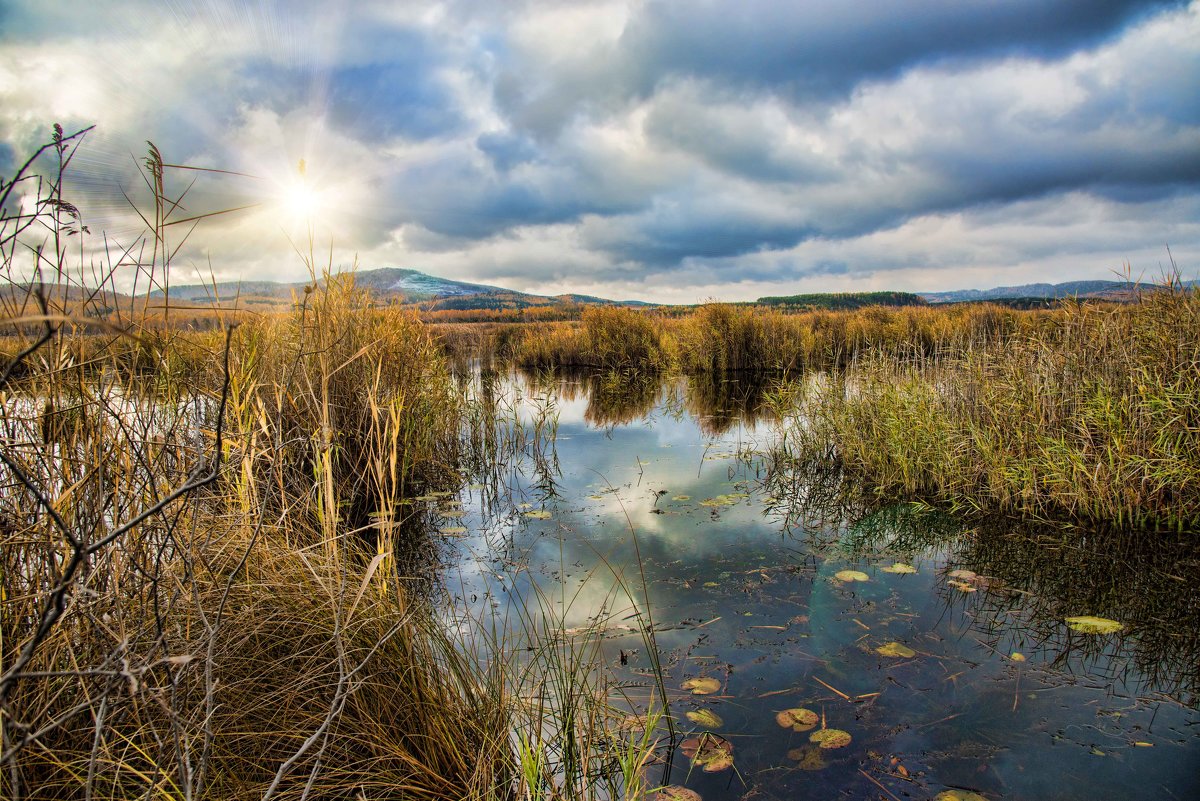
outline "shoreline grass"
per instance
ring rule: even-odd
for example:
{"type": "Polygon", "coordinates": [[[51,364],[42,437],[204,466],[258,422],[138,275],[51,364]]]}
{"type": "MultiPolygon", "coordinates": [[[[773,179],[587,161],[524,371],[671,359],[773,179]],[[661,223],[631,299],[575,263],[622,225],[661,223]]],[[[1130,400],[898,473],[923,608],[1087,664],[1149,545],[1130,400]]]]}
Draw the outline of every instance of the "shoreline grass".
{"type": "MultiPolygon", "coordinates": [[[[82,289],[82,275],[98,272],[101,287],[114,285],[119,263],[85,268],[66,241],[84,235],[77,213],[62,214],[62,175],[78,138],[57,133],[48,150],[57,157],[31,220],[0,217],[1,271],[8,284],[2,317],[10,353],[0,375],[0,796],[14,799],[353,799],[401,793],[412,799],[510,799],[531,794],[513,732],[544,757],[538,787],[562,774],[560,738],[580,735],[574,723],[552,731],[524,701],[532,682],[559,681],[559,694],[571,703],[604,696],[606,676],[584,653],[577,664],[548,660],[519,670],[523,642],[466,638],[448,628],[427,595],[437,555],[422,507],[408,502],[421,492],[457,490],[471,447],[497,447],[494,435],[473,439],[463,430],[496,423],[496,412],[467,408],[446,358],[414,314],[373,306],[348,276],[320,275],[309,255],[314,287],[286,314],[253,316],[220,332],[171,328],[167,310],[134,309],[115,318],[99,292],[82,289]],[[26,282],[18,272],[16,256],[30,239],[50,283],[26,282]]],[[[151,190],[145,261],[134,267],[143,286],[165,281],[173,248],[170,169],[153,146],[143,166],[151,190]]],[[[599,784],[644,763],[655,744],[613,737],[607,707],[600,705],[584,726],[582,779],[599,784]]]]}

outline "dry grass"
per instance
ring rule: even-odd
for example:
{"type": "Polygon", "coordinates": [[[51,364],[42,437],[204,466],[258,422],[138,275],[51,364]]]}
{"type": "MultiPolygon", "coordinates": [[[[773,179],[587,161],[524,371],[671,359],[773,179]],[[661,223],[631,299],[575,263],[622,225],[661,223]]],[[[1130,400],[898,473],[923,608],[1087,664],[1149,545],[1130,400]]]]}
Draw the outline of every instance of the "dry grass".
{"type": "Polygon", "coordinates": [[[1000,511],[1044,519],[1081,521],[1123,527],[1182,530],[1200,528],[1200,294],[1179,287],[1144,293],[1139,303],[1127,305],[1079,303],[1046,316],[1029,332],[944,355],[901,362],[873,354],[803,401],[791,412],[796,418],[793,440],[800,452],[830,454],[840,466],[873,485],[881,494],[929,498],[976,512],[1000,511]]]}
{"type": "MultiPolygon", "coordinates": [[[[646,759],[653,741],[634,747],[610,730],[605,681],[589,654],[519,659],[525,641],[489,637],[487,620],[472,634],[451,636],[425,594],[431,565],[412,560],[435,552],[410,496],[460,483],[466,448],[499,443],[463,428],[495,425],[496,413],[467,406],[440,350],[413,313],[374,307],[348,277],[325,276],[289,313],[257,317],[222,332],[192,332],[89,305],[65,241],[81,234],[77,215],[63,215],[59,188],[74,143],[60,136],[48,152],[58,157],[33,220],[0,218],[0,243],[10,289],[4,315],[10,355],[0,375],[0,797],[16,799],[517,798],[559,787],[561,797],[590,797],[592,786],[646,759]],[[32,237],[54,282],[50,290],[22,281],[13,255],[32,237]],[[565,705],[538,711],[524,703],[530,688],[553,680],[565,705]],[[556,711],[587,702],[588,719],[547,727],[556,711]],[[547,757],[536,777],[525,771],[517,740],[547,757]],[[573,751],[584,772],[555,760],[564,736],[586,745],[573,751]]],[[[169,270],[174,203],[167,195],[168,169],[153,147],[145,167],[151,197],[141,279],[153,285],[169,270]]],[[[108,264],[99,279],[111,287],[121,264],[108,264]]]]}

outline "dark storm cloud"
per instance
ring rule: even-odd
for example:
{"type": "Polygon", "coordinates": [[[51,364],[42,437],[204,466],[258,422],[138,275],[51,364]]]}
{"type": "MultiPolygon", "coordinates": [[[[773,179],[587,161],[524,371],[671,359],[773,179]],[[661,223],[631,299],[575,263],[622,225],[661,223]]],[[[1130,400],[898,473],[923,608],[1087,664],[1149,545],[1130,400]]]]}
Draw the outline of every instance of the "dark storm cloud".
{"type": "Polygon", "coordinates": [[[1156,8],[1178,4],[1165,2],[1127,2],[1016,0],[1001,3],[936,0],[872,3],[866,8],[839,0],[793,4],[762,0],[743,0],[727,3],[649,3],[622,36],[622,48],[630,53],[645,53],[643,81],[650,84],[659,75],[678,73],[714,76],[751,85],[786,86],[803,93],[843,93],[867,78],[894,76],[906,67],[945,58],[977,59],[1009,55],[1055,58],[1119,32],[1130,20],[1156,8]]]}
{"type": "Polygon", "coordinates": [[[632,99],[648,97],[663,83],[685,75],[745,90],[785,95],[797,101],[829,100],[846,95],[863,81],[891,78],[914,66],[948,60],[968,62],[1013,55],[1052,60],[1119,34],[1130,22],[1162,8],[1183,4],[1158,0],[1098,2],[1094,0],[982,2],[935,0],[871,3],[866,7],[838,0],[783,4],[774,0],[729,0],[693,3],[649,2],[636,8],[618,41],[589,57],[586,63],[558,63],[549,77],[536,72],[538,65],[519,59],[500,75],[496,85],[496,99],[515,123],[546,138],[579,113],[603,113],[632,99]]]}

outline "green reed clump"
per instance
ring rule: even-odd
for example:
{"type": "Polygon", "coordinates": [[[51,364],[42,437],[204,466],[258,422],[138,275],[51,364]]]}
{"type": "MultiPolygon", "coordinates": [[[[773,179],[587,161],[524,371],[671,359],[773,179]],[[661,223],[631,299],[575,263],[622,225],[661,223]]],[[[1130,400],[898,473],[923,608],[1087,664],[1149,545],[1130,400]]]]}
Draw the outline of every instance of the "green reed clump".
{"type": "Polygon", "coordinates": [[[1200,298],[1195,291],[1176,288],[1143,292],[1139,303],[1124,306],[1080,302],[1039,318],[1041,323],[1024,334],[974,344],[955,353],[901,362],[878,355],[863,359],[801,405],[807,449],[833,453],[845,468],[873,483],[882,493],[934,498],[981,512],[996,510],[1051,519],[1081,520],[1130,527],[1183,529],[1200,526],[1200,298]]]}

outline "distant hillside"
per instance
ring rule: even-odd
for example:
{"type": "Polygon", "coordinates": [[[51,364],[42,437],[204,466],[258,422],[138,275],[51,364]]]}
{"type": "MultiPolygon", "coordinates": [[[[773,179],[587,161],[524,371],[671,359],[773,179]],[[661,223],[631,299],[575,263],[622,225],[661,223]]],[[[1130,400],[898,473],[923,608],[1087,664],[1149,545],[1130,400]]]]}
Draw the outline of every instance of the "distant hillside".
{"type": "MultiPolygon", "coordinates": [[[[582,295],[545,296],[526,293],[500,287],[445,279],[415,270],[396,268],[371,269],[355,272],[356,285],[368,290],[379,299],[399,302],[422,303],[422,308],[464,310],[514,308],[568,304],[592,304],[647,305],[637,301],[617,301],[582,295]]],[[[302,293],[306,282],[241,281],[237,282],[220,282],[215,285],[183,285],[170,287],[171,302],[209,302],[215,293],[224,303],[235,297],[289,301],[294,293],[302,293]]],[[[162,298],[163,290],[156,290],[150,296],[162,298]]]]}
{"type": "MultiPolygon", "coordinates": [[[[1057,284],[1039,283],[1016,286],[999,287],[985,290],[964,290],[920,293],[922,297],[932,303],[946,303],[975,301],[1020,300],[1027,303],[1034,299],[1090,298],[1129,302],[1139,291],[1155,288],[1153,284],[1136,284],[1124,281],[1095,280],[1067,282],[1057,284]]],[[[1184,285],[1196,287],[1197,281],[1187,281],[1184,285]]]]}
{"type": "Polygon", "coordinates": [[[818,293],[768,297],[759,298],[756,302],[761,305],[792,308],[840,310],[851,310],[869,306],[919,306],[928,305],[928,301],[922,296],[911,293],[888,291],[857,293],[818,293]]]}

